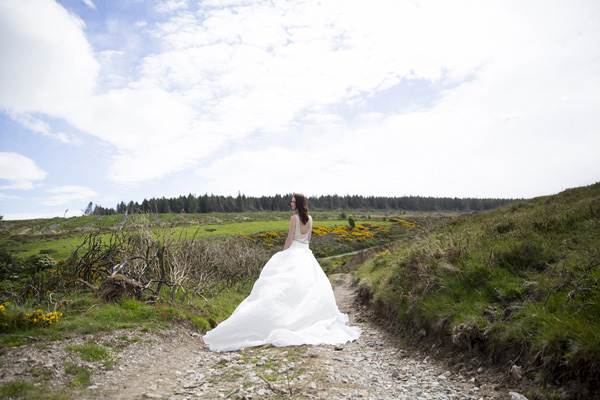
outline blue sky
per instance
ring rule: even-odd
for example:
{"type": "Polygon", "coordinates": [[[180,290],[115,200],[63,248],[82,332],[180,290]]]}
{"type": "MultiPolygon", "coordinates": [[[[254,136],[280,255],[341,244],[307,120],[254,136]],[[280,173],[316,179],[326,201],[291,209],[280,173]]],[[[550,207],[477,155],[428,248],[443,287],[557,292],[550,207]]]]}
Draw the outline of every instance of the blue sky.
{"type": "Polygon", "coordinates": [[[79,215],[89,201],[112,208],[117,202],[183,194],[266,195],[299,191],[308,195],[339,194],[530,198],[600,181],[600,3],[596,1],[411,1],[397,0],[355,1],[147,0],[0,0],[0,215],[12,219],[79,215]]]}

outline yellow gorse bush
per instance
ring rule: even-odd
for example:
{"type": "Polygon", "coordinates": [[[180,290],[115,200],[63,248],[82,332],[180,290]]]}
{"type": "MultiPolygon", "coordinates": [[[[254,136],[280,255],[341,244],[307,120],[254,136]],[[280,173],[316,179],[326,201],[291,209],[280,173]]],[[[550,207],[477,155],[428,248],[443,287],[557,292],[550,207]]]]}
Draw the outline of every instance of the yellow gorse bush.
{"type": "Polygon", "coordinates": [[[389,255],[390,254],[389,250],[385,250],[385,251],[379,253],[374,256],[374,259],[383,258],[389,255]]]}
{"type": "Polygon", "coordinates": [[[22,314],[17,311],[8,316],[7,307],[11,304],[8,302],[0,305],[0,330],[13,328],[17,326],[27,325],[42,326],[48,326],[58,322],[63,315],[63,314],[55,311],[50,313],[45,313],[40,309],[30,313],[22,314]]]}
{"type": "Polygon", "coordinates": [[[326,235],[332,232],[332,228],[327,227],[323,226],[314,226],[312,230],[312,235],[315,236],[321,236],[326,235]]]}
{"type": "Polygon", "coordinates": [[[33,325],[51,325],[54,323],[58,322],[59,318],[64,314],[56,312],[53,312],[45,314],[40,308],[32,313],[26,313],[23,319],[33,325]]]}
{"type": "Polygon", "coordinates": [[[242,237],[253,242],[255,242],[257,241],[246,234],[240,233],[236,233],[236,236],[242,237]]]}
{"type": "MultiPolygon", "coordinates": [[[[364,222],[362,225],[358,225],[354,228],[346,225],[339,225],[332,227],[317,226],[313,227],[312,236],[322,236],[330,234],[334,234],[337,235],[336,241],[346,241],[348,242],[357,241],[361,242],[365,240],[372,239],[376,237],[389,236],[390,232],[389,228],[385,226],[380,226],[364,222]]],[[[411,223],[404,220],[403,226],[412,228],[417,226],[416,223],[411,223]]],[[[400,222],[397,219],[391,222],[400,222]]]]}
{"type": "Polygon", "coordinates": [[[390,218],[389,221],[392,222],[396,222],[400,223],[406,228],[414,228],[418,227],[418,224],[415,222],[410,222],[402,219],[396,218],[390,218]]]}
{"type": "Polygon", "coordinates": [[[0,329],[8,327],[8,324],[6,320],[6,310],[5,306],[9,306],[10,304],[11,303],[7,302],[1,305],[0,306],[0,329]]]}
{"type": "Polygon", "coordinates": [[[279,244],[279,242],[281,238],[286,236],[288,234],[281,232],[269,231],[267,232],[261,233],[257,235],[260,244],[269,247],[271,247],[277,244],[279,244]]]}

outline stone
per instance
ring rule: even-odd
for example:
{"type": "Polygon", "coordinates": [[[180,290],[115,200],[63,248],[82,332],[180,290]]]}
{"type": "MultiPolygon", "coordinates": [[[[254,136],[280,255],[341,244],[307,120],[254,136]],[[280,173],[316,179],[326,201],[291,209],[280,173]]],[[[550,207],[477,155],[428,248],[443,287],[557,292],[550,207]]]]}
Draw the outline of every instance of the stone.
{"type": "Polygon", "coordinates": [[[513,365],[510,370],[510,374],[511,378],[517,381],[520,381],[523,377],[523,368],[517,365],[513,365]]]}
{"type": "Polygon", "coordinates": [[[509,392],[510,397],[511,395],[511,400],[528,400],[527,397],[517,392],[509,392]]]}

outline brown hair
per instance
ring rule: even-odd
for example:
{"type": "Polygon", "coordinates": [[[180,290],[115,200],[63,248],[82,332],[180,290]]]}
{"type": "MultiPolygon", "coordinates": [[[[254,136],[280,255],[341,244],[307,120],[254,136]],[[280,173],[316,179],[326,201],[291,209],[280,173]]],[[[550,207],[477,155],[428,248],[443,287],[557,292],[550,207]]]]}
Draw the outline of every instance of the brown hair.
{"type": "Polygon", "coordinates": [[[303,224],[307,224],[309,219],[308,214],[307,200],[304,195],[297,193],[296,192],[293,196],[296,202],[296,210],[302,223],[303,224]]]}

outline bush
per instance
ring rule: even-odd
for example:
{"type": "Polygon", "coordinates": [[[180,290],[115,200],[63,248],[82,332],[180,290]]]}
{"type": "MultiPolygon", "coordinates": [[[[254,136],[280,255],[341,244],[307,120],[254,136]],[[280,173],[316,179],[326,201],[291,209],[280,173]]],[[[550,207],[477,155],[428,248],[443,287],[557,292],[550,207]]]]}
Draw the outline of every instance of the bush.
{"type": "Polygon", "coordinates": [[[29,257],[24,261],[23,268],[24,272],[29,275],[33,275],[56,266],[56,261],[50,257],[44,254],[40,255],[34,255],[29,257]]]}
{"type": "Polygon", "coordinates": [[[39,253],[42,254],[50,254],[57,253],[57,250],[55,249],[41,249],[39,253]]]}
{"type": "Polygon", "coordinates": [[[17,279],[19,273],[21,269],[21,264],[19,258],[11,254],[7,248],[3,247],[0,250],[0,280],[11,279],[17,279]]]}

